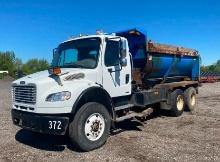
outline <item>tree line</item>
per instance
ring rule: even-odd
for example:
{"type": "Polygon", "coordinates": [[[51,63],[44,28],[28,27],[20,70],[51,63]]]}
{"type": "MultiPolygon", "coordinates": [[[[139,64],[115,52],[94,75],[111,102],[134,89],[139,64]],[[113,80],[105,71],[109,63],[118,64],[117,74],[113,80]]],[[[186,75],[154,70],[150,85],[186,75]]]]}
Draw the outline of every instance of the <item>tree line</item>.
{"type": "Polygon", "coordinates": [[[220,60],[217,61],[217,62],[211,65],[207,66],[201,66],[201,72],[220,72],[220,60]]]}
{"type": "Polygon", "coordinates": [[[23,63],[21,59],[17,58],[14,52],[12,51],[8,51],[4,52],[0,52],[0,71],[8,71],[10,76],[15,77],[18,73],[22,73],[23,75],[27,75],[36,72],[48,69],[49,65],[48,61],[44,59],[39,59],[35,58],[31,59],[24,63],[23,63]]]}

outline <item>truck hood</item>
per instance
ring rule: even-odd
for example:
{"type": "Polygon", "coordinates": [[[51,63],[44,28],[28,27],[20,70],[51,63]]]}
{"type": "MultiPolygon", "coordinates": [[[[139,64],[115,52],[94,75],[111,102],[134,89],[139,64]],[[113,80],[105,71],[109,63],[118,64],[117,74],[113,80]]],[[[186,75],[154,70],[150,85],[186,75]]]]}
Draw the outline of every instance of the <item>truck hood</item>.
{"type": "MultiPolygon", "coordinates": [[[[33,107],[36,113],[68,113],[72,111],[72,107],[78,96],[86,89],[93,86],[97,86],[97,73],[98,69],[86,69],[72,68],[66,69],[68,68],[63,68],[59,77],[50,75],[47,70],[35,73],[24,77],[17,80],[12,83],[12,87],[17,85],[18,90],[19,85],[25,87],[24,89],[20,88],[21,93],[16,93],[23,96],[23,93],[28,96],[31,94],[32,97],[36,95],[36,102],[34,105],[26,103],[20,102],[14,102],[18,105],[29,107],[33,107]],[[62,101],[54,102],[46,102],[46,98],[50,95],[58,92],[67,91],[71,92],[71,98],[68,100],[61,102],[62,101]],[[36,86],[36,91],[25,94],[25,90],[26,86],[36,86]]],[[[27,111],[34,112],[28,109],[27,111]]],[[[28,100],[29,98],[25,99],[28,100]]]]}
{"type": "Polygon", "coordinates": [[[57,79],[58,78],[60,78],[61,82],[68,81],[73,81],[79,79],[87,80],[91,81],[96,82],[96,78],[97,79],[95,74],[94,69],[90,69],[70,68],[62,68],[61,70],[61,74],[58,76],[60,77],[52,76],[48,73],[48,70],[42,71],[28,75],[17,80],[12,83],[15,83],[20,84],[23,80],[25,83],[23,84],[33,83],[38,84],[44,82],[42,83],[50,82],[48,83],[55,82],[58,84],[57,79]]]}

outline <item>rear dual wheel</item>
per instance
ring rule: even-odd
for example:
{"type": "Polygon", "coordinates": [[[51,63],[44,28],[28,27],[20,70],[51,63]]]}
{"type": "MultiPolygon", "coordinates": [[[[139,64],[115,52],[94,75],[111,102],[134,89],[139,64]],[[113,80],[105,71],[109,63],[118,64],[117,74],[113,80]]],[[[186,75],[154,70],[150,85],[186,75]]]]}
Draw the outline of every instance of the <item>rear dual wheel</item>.
{"type": "Polygon", "coordinates": [[[186,105],[186,110],[189,111],[193,111],[195,109],[196,105],[196,89],[194,87],[190,87],[184,91],[184,98],[186,105]]]}
{"type": "Polygon", "coordinates": [[[196,91],[194,87],[189,87],[189,88],[184,91],[184,93],[181,89],[177,89],[171,93],[171,115],[174,116],[179,116],[183,114],[184,109],[188,111],[193,111],[195,109],[196,105],[196,91]]]}
{"type": "Polygon", "coordinates": [[[174,90],[171,94],[171,112],[170,110],[171,115],[176,117],[182,115],[183,111],[184,111],[185,103],[184,98],[184,94],[182,90],[181,89],[178,89],[174,90]]]}

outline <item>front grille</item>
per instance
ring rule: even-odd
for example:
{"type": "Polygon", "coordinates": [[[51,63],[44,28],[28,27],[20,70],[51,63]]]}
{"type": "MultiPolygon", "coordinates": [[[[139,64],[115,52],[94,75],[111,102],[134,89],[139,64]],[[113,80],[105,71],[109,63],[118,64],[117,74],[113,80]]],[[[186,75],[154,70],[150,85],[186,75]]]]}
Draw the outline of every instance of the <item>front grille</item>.
{"type": "Polygon", "coordinates": [[[35,104],[36,102],[36,86],[34,85],[15,85],[12,87],[13,101],[15,102],[29,104],[35,104]]]}

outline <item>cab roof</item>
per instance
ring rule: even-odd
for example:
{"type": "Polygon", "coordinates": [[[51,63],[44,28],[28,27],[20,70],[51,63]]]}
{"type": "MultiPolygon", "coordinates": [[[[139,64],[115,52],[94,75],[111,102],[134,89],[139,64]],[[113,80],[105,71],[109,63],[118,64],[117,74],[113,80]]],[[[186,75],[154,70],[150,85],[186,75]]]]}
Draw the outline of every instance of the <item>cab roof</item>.
{"type": "Polygon", "coordinates": [[[74,40],[82,39],[91,38],[101,38],[102,39],[107,38],[118,37],[116,35],[110,34],[112,35],[108,34],[100,34],[96,35],[86,35],[74,37],[68,39],[62,42],[63,43],[68,42],[74,40]]]}

